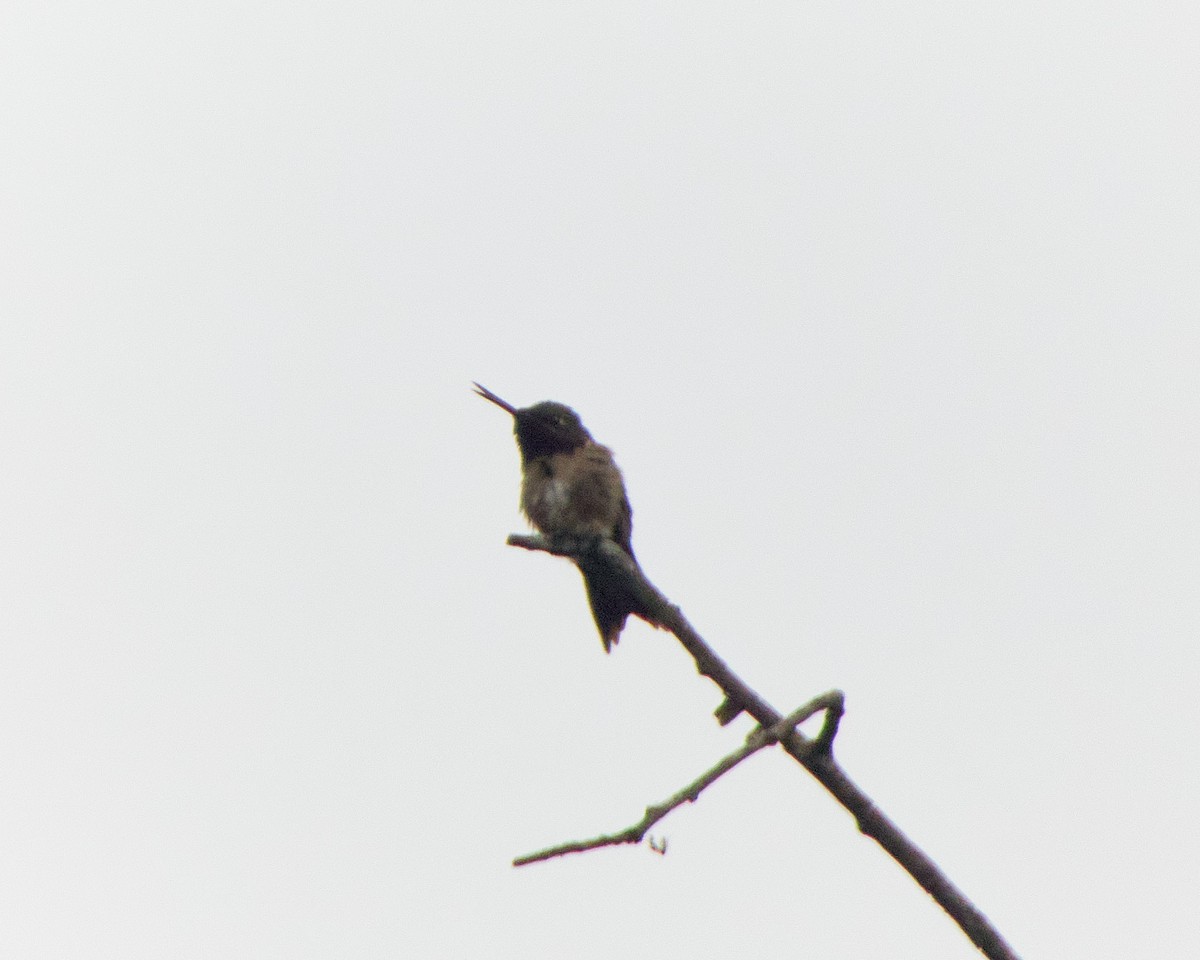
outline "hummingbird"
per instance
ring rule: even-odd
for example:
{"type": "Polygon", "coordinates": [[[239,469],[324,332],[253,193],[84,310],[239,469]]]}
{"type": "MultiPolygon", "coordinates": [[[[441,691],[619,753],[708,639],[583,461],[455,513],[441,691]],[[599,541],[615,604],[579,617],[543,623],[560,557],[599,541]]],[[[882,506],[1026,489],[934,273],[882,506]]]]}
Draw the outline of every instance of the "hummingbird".
{"type": "MultiPolygon", "coordinates": [[[[632,511],[621,475],[610,449],[595,442],[576,412],[562,403],[546,401],[518,409],[478,383],[474,383],[476,393],[513,415],[514,430],[522,461],[521,510],[535,528],[544,535],[601,536],[611,540],[636,562],[631,545],[632,511]]],[[[603,570],[580,565],[591,610],[607,654],[616,643],[629,615],[637,612],[631,599],[603,570]]]]}

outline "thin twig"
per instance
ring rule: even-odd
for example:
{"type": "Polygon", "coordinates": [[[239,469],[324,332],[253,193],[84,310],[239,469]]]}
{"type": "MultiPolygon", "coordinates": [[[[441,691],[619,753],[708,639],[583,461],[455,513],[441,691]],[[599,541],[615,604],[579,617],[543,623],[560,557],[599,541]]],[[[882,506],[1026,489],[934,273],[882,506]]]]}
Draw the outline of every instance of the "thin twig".
{"type": "MultiPolygon", "coordinates": [[[[985,915],[958,889],[929,856],[914,844],[839,767],[829,749],[839,716],[831,709],[826,716],[826,726],[814,741],[794,728],[779,740],[782,746],[854,816],[859,830],[880,844],[944,910],[989,960],[1018,960],[1017,955],[985,915]]],[[[678,608],[652,585],[634,561],[613,542],[603,539],[510,535],[508,544],[605,566],[607,574],[620,583],[638,605],[638,616],[673,633],[693,658],[700,674],[718,684],[732,710],[739,706],[766,729],[780,722],[782,715],[736,675],[694,629],[678,608]]]]}
{"type": "Polygon", "coordinates": [[[826,710],[826,727],[831,728],[830,741],[838,723],[828,721],[831,716],[841,716],[842,696],[839,691],[833,691],[812,700],[770,728],[757,727],[747,736],[745,744],[738,750],[725,757],[695,780],[658,805],[648,806],[642,820],[616,833],[601,835],[590,840],[569,842],[514,859],[513,866],[521,866],[570,854],[608,846],[640,843],[652,827],[678,807],[697,800],[702,791],[731,769],[756,752],[777,742],[795,727],[819,711],[826,710]]]}

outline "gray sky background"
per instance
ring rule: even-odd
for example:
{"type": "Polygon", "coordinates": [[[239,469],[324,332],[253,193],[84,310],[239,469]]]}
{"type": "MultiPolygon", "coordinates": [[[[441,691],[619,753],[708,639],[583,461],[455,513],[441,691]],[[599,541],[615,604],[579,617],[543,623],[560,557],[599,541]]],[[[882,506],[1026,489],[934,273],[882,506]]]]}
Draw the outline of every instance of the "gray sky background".
{"type": "Polygon", "coordinates": [[[850,774],[957,881],[1026,957],[1193,957],[1200,875],[1197,655],[1200,555],[1197,370],[1200,366],[1200,39],[1194,6],[1180,2],[826,3],[31,3],[16,0],[0,26],[0,450],[0,936],[6,956],[37,958],[725,957],[738,955],[943,960],[976,956],[958,930],[791,760],[761,754],[663,825],[668,856],[625,848],[513,871],[513,855],[623,826],[736,746],[749,727],[713,725],[717,695],[668,636],[635,623],[606,659],[569,564],[503,546],[517,516],[518,459],[505,416],[469,393],[474,378],[516,403],[563,400],[618,454],[635,508],[634,545],[647,571],[745,678],[785,711],[833,685],[849,696],[837,753],[850,774]]]}

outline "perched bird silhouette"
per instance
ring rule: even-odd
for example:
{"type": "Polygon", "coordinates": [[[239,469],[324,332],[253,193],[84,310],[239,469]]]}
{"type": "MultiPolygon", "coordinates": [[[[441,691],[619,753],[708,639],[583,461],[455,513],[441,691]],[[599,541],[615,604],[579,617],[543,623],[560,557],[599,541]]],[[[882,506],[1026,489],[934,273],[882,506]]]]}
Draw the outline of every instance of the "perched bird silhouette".
{"type": "MultiPolygon", "coordinates": [[[[514,431],[522,459],[521,509],[537,530],[546,535],[600,536],[610,539],[634,560],[631,544],[632,513],[621,474],[609,449],[595,442],[574,410],[560,403],[547,401],[518,409],[476,382],[476,393],[514,416],[514,431]]],[[[577,562],[582,573],[591,610],[606,652],[616,643],[629,615],[638,611],[628,594],[603,568],[581,560],[577,562]]]]}

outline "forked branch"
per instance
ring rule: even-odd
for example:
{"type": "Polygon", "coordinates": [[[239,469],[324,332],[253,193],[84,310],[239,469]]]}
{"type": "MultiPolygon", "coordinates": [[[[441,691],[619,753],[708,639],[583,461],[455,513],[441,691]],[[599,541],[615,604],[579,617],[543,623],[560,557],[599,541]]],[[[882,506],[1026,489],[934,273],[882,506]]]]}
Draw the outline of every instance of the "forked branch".
{"type": "MultiPolygon", "coordinates": [[[[840,698],[837,709],[827,708],[825,728],[812,740],[791,725],[779,737],[779,744],[854,816],[859,830],[880,844],[946,912],[989,960],[1017,960],[1017,956],[990,921],[839,767],[832,754],[832,739],[841,711],[840,698]]],[[[725,723],[743,710],[755,719],[763,731],[774,730],[785,718],[735,674],[691,626],[678,607],[670,603],[617,545],[605,539],[511,535],[508,544],[603,566],[637,602],[641,617],[675,635],[693,658],[700,674],[708,677],[722,689],[725,699],[718,711],[718,719],[725,723]]]]}

